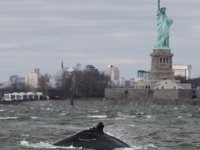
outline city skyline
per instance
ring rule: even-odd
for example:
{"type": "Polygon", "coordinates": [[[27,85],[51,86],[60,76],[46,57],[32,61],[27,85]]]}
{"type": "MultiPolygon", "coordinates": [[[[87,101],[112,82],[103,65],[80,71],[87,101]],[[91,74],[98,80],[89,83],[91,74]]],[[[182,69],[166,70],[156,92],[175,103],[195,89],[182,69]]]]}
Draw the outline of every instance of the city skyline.
{"type": "MultiPolygon", "coordinates": [[[[156,16],[157,0],[152,1],[144,0],[137,1],[125,0],[103,0],[99,1],[95,0],[79,0],[75,1],[65,0],[22,0],[18,1],[10,0],[0,0],[0,6],[1,10],[0,17],[0,43],[1,57],[0,61],[1,75],[0,82],[7,80],[11,75],[16,74],[20,76],[26,75],[30,68],[39,68],[44,73],[55,74],[56,70],[60,69],[60,64],[63,59],[65,66],[71,67],[78,63],[82,64],[83,67],[88,64],[92,64],[100,70],[105,69],[107,65],[111,64],[119,67],[122,76],[129,78],[136,76],[138,70],[142,69],[146,70],[150,70],[151,53],[156,41],[156,16]]],[[[171,49],[174,54],[174,64],[189,64],[193,66],[192,73],[192,77],[196,77],[200,76],[200,67],[197,60],[200,55],[198,41],[200,38],[200,20],[199,22],[200,12],[198,6],[200,6],[200,1],[196,0],[176,0],[178,1],[169,0],[167,1],[161,1],[161,5],[167,7],[167,14],[175,21],[171,29],[170,44],[171,49]]]]}

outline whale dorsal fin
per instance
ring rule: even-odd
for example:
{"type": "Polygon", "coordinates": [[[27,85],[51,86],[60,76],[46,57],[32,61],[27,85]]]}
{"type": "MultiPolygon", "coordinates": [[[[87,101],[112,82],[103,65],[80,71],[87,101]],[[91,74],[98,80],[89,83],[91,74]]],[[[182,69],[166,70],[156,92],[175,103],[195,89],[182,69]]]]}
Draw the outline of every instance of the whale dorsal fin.
{"type": "Polygon", "coordinates": [[[99,122],[96,126],[90,129],[90,131],[95,132],[103,133],[104,124],[101,122],[99,122]]]}

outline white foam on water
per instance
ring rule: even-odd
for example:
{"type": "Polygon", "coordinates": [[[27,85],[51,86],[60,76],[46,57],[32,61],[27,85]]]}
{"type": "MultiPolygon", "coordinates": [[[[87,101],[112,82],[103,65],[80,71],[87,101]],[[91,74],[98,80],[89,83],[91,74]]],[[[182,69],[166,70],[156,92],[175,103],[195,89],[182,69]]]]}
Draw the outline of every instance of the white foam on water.
{"type": "Polygon", "coordinates": [[[35,120],[40,118],[33,116],[30,117],[30,118],[35,120]]]}
{"type": "Polygon", "coordinates": [[[92,118],[96,118],[100,119],[107,118],[107,115],[90,115],[86,117],[92,118]]]}
{"type": "Polygon", "coordinates": [[[18,119],[18,117],[0,117],[0,120],[11,120],[18,119]]]}
{"type": "Polygon", "coordinates": [[[22,134],[23,137],[29,137],[31,135],[27,134],[22,134]]]}
{"type": "Polygon", "coordinates": [[[133,115],[133,116],[121,114],[118,114],[118,116],[126,118],[135,118],[137,117],[133,115]]]}
{"type": "Polygon", "coordinates": [[[142,112],[139,112],[135,114],[139,115],[144,115],[146,113],[142,112]]]}
{"type": "Polygon", "coordinates": [[[132,146],[129,148],[120,148],[114,150],[148,150],[150,148],[158,148],[153,144],[147,144],[149,145],[141,146],[132,146]]]}
{"type": "Polygon", "coordinates": [[[179,119],[183,118],[183,116],[178,116],[177,119],[179,119]]]}
{"type": "Polygon", "coordinates": [[[129,127],[135,127],[137,125],[132,124],[130,125],[126,125],[129,127]]]}
{"type": "Polygon", "coordinates": [[[110,135],[111,136],[115,136],[109,132],[106,132],[106,134],[110,135]]]}
{"type": "Polygon", "coordinates": [[[187,114],[187,117],[192,117],[194,115],[190,114],[187,114]]]}
{"type": "Polygon", "coordinates": [[[44,142],[37,143],[33,144],[34,143],[29,143],[28,141],[22,140],[24,141],[20,141],[20,145],[25,146],[30,148],[41,149],[82,149],[82,147],[78,148],[72,146],[66,147],[59,146],[55,146],[51,144],[44,142]]]}
{"type": "Polygon", "coordinates": [[[69,113],[63,112],[62,112],[58,115],[63,116],[65,116],[69,113]]]}
{"type": "Polygon", "coordinates": [[[114,150],[137,150],[133,147],[129,148],[118,148],[114,150]]]}
{"type": "Polygon", "coordinates": [[[141,146],[133,146],[129,148],[120,148],[114,150],[143,150],[143,147],[141,146]]]}
{"type": "Polygon", "coordinates": [[[179,108],[178,107],[174,107],[174,110],[178,110],[179,108]]]}
{"type": "Polygon", "coordinates": [[[46,110],[51,111],[55,110],[49,107],[47,107],[46,110]]]}
{"type": "Polygon", "coordinates": [[[113,120],[126,120],[127,118],[122,117],[118,117],[113,120]]]}
{"type": "Polygon", "coordinates": [[[5,112],[5,110],[1,109],[0,108],[0,112],[5,112]]]}
{"type": "MultiPolygon", "coordinates": [[[[76,148],[78,147],[68,146],[70,147],[55,146],[46,142],[34,143],[29,143],[28,141],[22,140],[24,141],[20,141],[20,145],[25,146],[30,148],[39,149],[82,149],[82,147],[76,148]]],[[[129,148],[120,148],[115,150],[145,150],[151,147],[151,148],[155,148],[157,147],[153,144],[147,144],[149,145],[141,146],[132,146],[129,148]]],[[[108,133],[106,134],[110,135],[112,134],[108,133]]]]}
{"type": "Polygon", "coordinates": [[[158,147],[153,144],[148,144],[147,147],[157,148],[158,147]]]}
{"type": "Polygon", "coordinates": [[[126,115],[125,115],[120,112],[118,112],[117,116],[119,116],[114,119],[117,120],[125,120],[129,118],[136,118],[136,116],[132,115],[134,116],[126,115]]]}
{"type": "Polygon", "coordinates": [[[144,116],[148,119],[152,119],[154,117],[150,115],[149,115],[144,116]]]}

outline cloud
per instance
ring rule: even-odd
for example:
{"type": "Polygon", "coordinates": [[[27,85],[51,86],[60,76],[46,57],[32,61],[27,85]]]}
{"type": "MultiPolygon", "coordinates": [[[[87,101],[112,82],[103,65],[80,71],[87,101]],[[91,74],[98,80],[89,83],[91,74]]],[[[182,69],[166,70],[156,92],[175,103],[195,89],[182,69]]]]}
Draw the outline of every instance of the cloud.
{"type": "Polygon", "coordinates": [[[199,37],[200,35],[200,24],[196,24],[190,27],[190,31],[195,35],[199,37]]]}
{"type": "Polygon", "coordinates": [[[88,61],[95,64],[107,65],[109,64],[116,65],[136,65],[145,63],[145,61],[143,60],[138,60],[126,58],[95,58],[97,59],[92,59],[88,61]]]}
{"type": "Polygon", "coordinates": [[[7,49],[5,50],[18,48],[20,47],[20,45],[16,44],[11,43],[13,44],[9,43],[2,43],[1,41],[0,45],[0,49],[4,50],[7,49]]]}
{"type": "MultiPolygon", "coordinates": [[[[41,67],[41,70],[49,72],[55,72],[57,65],[62,60],[71,66],[74,63],[92,64],[102,68],[108,64],[119,65],[121,71],[127,71],[121,74],[129,74],[126,72],[136,73],[137,69],[150,68],[150,54],[154,46],[156,38],[156,17],[157,1],[141,0],[137,1],[129,0],[0,0],[0,47],[1,51],[0,60],[0,67],[4,70],[2,74],[2,78],[10,73],[7,68],[18,68],[19,72],[28,72],[25,70],[20,70],[35,66],[41,67]],[[148,60],[149,64],[145,61],[148,60]]],[[[199,25],[200,9],[199,11],[200,0],[175,0],[161,1],[161,5],[167,7],[167,15],[175,21],[171,29],[170,45],[175,55],[174,60],[188,60],[184,63],[190,63],[190,58],[195,72],[200,73],[200,67],[191,58],[186,57],[193,53],[197,54],[194,57],[198,56],[200,28],[199,25]]]]}

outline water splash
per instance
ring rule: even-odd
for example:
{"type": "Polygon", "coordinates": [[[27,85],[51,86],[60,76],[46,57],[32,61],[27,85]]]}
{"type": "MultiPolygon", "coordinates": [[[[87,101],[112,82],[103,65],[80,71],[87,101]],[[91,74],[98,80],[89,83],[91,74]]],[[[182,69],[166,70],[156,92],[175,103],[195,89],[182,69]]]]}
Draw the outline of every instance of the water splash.
{"type": "Polygon", "coordinates": [[[20,141],[20,145],[25,146],[30,148],[41,149],[58,149],[56,148],[61,149],[82,149],[82,147],[78,148],[76,148],[72,146],[67,147],[55,146],[51,144],[44,142],[37,143],[33,144],[34,143],[29,143],[28,141],[22,140],[24,141],[20,141]]]}
{"type": "Polygon", "coordinates": [[[40,117],[31,116],[30,118],[34,120],[40,119],[38,118],[40,117]]]}
{"type": "Polygon", "coordinates": [[[11,120],[18,119],[18,117],[0,117],[0,120],[11,120]]]}
{"type": "Polygon", "coordinates": [[[92,118],[96,118],[100,119],[107,118],[107,115],[90,115],[86,117],[92,118]]]}
{"type": "Polygon", "coordinates": [[[5,111],[4,109],[0,109],[0,113],[2,112],[6,112],[5,111]]]}

